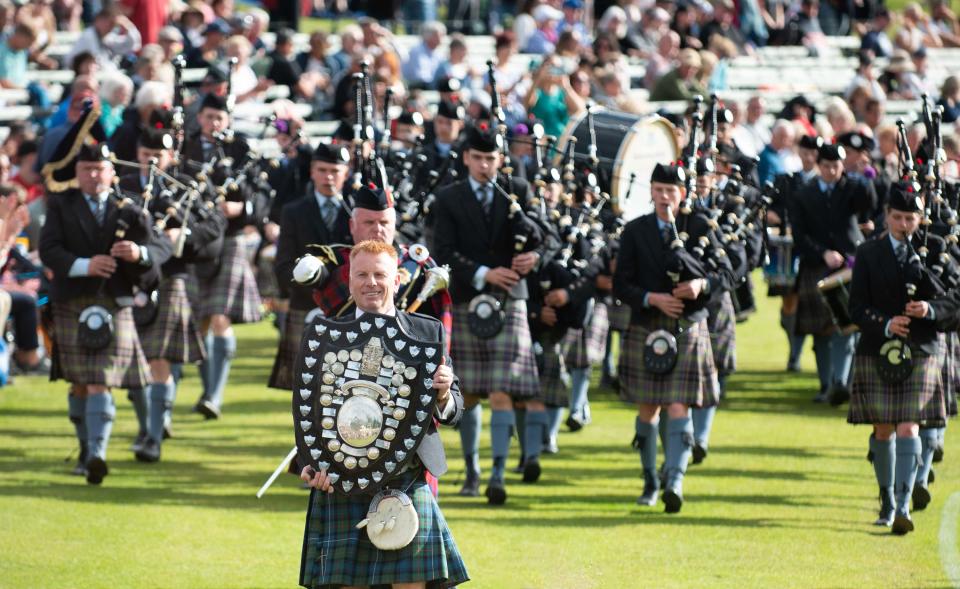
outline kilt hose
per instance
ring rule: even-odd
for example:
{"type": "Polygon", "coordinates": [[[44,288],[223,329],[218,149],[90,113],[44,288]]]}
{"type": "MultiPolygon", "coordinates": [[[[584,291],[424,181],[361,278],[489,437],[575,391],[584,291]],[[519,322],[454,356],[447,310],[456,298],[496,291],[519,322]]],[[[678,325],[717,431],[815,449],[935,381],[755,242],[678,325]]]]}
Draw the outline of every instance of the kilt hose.
{"type": "Polygon", "coordinates": [[[567,338],[559,338],[553,335],[546,334],[541,337],[542,354],[537,360],[537,366],[542,400],[546,405],[554,407],[565,407],[569,405],[569,378],[566,361],[563,354],[563,341],[567,338]]]}
{"type": "Polygon", "coordinates": [[[234,324],[258,322],[261,318],[260,310],[261,300],[256,281],[246,255],[246,251],[240,236],[229,236],[225,239],[217,273],[209,279],[199,278],[200,311],[199,315],[202,321],[214,315],[226,315],[234,324]]]}
{"type": "Polygon", "coordinates": [[[306,317],[310,311],[290,308],[287,313],[277,352],[268,384],[270,388],[282,389],[290,393],[293,389],[293,374],[304,330],[306,317]]]}
{"type": "Polygon", "coordinates": [[[467,570],[444,517],[425,479],[422,467],[397,475],[397,483],[391,486],[405,491],[410,497],[419,517],[419,530],[411,543],[400,550],[385,551],[377,548],[369,541],[366,529],[357,529],[356,525],[366,517],[373,494],[352,496],[311,491],[305,529],[299,584],[307,588],[338,587],[343,585],[378,587],[398,583],[426,582],[428,588],[442,588],[455,586],[469,580],[467,570]]]}
{"type": "Polygon", "coordinates": [[[736,314],[730,292],[725,292],[718,301],[708,307],[709,311],[707,322],[715,364],[719,376],[727,376],[736,371],[736,314]]]}
{"type": "Polygon", "coordinates": [[[158,315],[153,323],[138,328],[141,346],[148,360],[166,360],[173,364],[191,364],[200,362],[206,358],[205,346],[192,312],[187,292],[187,281],[181,277],[172,277],[163,279],[159,287],[158,308],[158,315]]]}
{"type": "Polygon", "coordinates": [[[486,396],[493,392],[505,392],[515,400],[531,400],[537,398],[540,394],[536,362],[528,320],[526,300],[507,300],[504,305],[506,316],[504,328],[495,337],[487,339],[477,337],[470,331],[467,320],[469,303],[458,303],[453,306],[454,328],[451,337],[451,356],[463,393],[480,396],[486,396]]]}
{"type": "Polygon", "coordinates": [[[694,407],[709,407],[719,404],[719,384],[708,331],[705,319],[687,326],[677,338],[678,354],[677,364],[670,373],[660,375],[647,372],[643,361],[645,341],[649,334],[658,329],[674,330],[677,322],[662,314],[647,325],[631,324],[624,335],[618,369],[621,380],[620,395],[623,400],[638,404],[664,405],[680,403],[694,407]]]}
{"type": "Polygon", "coordinates": [[[798,335],[825,335],[831,333],[835,330],[834,319],[829,307],[823,299],[817,286],[817,282],[828,275],[829,271],[824,264],[812,265],[801,264],[796,286],[798,297],[795,332],[798,335]]]}
{"type": "Polygon", "coordinates": [[[603,360],[605,352],[607,336],[610,326],[607,304],[597,300],[589,322],[581,329],[569,329],[563,343],[566,366],[573,369],[586,368],[600,364],[603,360]]]}
{"type": "Polygon", "coordinates": [[[147,385],[150,379],[150,371],[147,359],[141,347],[130,307],[118,307],[113,300],[107,297],[95,297],[90,296],[63,302],[53,303],[54,329],[53,337],[54,343],[53,355],[57,369],[51,371],[51,380],[62,379],[74,384],[99,385],[114,388],[141,388],[147,385]],[[89,351],[77,342],[79,313],[85,308],[96,304],[104,307],[113,314],[114,335],[110,344],[103,350],[89,351]]]}
{"type": "Polygon", "coordinates": [[[906,422],[921,423],[931,427],[940,427],[945,424],[947,411],[942,384],[942,363],[937,356],[922,356],[915,354],[913,358],[914,368],[910,377],[902,383],[888,383],[883,381],[877,373],[878,357],[870,355],[856,355],[854,359],[850,402],[847,421],[852,424],[897,424],[906,422]]]}

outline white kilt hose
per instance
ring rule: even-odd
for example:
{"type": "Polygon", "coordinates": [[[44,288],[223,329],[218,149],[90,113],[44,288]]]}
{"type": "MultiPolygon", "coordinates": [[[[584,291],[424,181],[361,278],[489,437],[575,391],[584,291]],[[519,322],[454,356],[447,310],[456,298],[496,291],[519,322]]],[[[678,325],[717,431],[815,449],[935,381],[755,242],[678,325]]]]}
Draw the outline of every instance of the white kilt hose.
{"type": "Polygon", "coordinates": [[[236,236],[224,237],[224,244],[216,274],[212,277],[198,276],[200,300],[200,318],[205,319],[215,315],[225,315],[234,323],[255,323],[261,319],[260,309],[261,301],[256,281],[246,256],[246,252],[240,237],[236,236]]]}
{"type": "MultiPolygon", "coordinates": [[[[608,308],[605,303],[598,301],[595,305],[593,313],[588,322],[582,329],[569,329],[563,343],[566,365],[570,369],[587,368],[600,364],[603,360],[605,353],[607,335],[610,328],[610,322],[608,314],[608,308]]],[[[627,318],[629,322],[629,309],[627,318]]]]}
{"type": "Polygon", "coordinates": [[[715,365],[720,376],[727,376],[736,371],[736,313],[730,292],[725,292],[719,300],[719,302],[709,306],[709,314],[707,320],[707,324],[710,336],[715,365]]]}
{"type": "Polygon", "coordinates": [[[920,423],[932,427],[939,427],[945,424],[947,411],[942,382],[942,361],[937,355],[922,356],[915,352],[913,359],[914,367],[911,376],[903,383],[889,383],[882,380],[877,373],[878,357],[871,355],[856,355],[854,359],[848,422],[852,424],[897,424],[907,422],[920,423]]]}
{"type": "Polygon", "coordinates": [[[658,329],[673,331],[677,322],[661,315],[647,325],[631,324],[624,335],[618,369],[621,381],[620,395],[623,400],[639,404],[664,405],[680,403],[694,407],[707,407],[719,404],[719,386],[706,319],[688,325],[677,338],[678,356],[676,365],[670,373],[660,375],[647,372],[643,361],[645,341],[649,334],[658,329]]]}
{"type": "Polygon", "coordinates": [[[201,362],[207,356],[204,343],[193,315],[187,292],[187,281],[182,277],[164,278],[159,288],[158,305],[158,315],[153,323],[138,328],[142,349],[148,360],[163,359],[175,364],[189,364],[201,362]]]}
{"type": "Polygon", "coordinates": [[[53,304],[54,330],[53,367],[51,371],[51,380],[62,379],[75,384],[92,385],[102,385],[107,387],[142,388],[148,384],[150,376],[149,364],[140,344],[131,307],[117,307],[114,301],[106,297],[82,297],[78,299],[53,304]],[[85,308],[94,304],[103,306],[113,314],[114,335],[110,345],[100,351],[89,351],[77,342],[79,313],[85,308]]]}
{"type": "Polygon", "coordinates": [[[269,387],[289,391],[293,389],[293,374],[297,356],[303,335],[306,317],[310,311],[291,309],[287,312],[279,345],[268,384],[269,387]]]}
{"type": "Polygon", "coordinates": [[[508,300],[504,305],[506,316],[505,324],[501,332],[493,338],[485,339],[479,338],[470,332],[467,319],[469,303],[458,303],[453,306],[454,327],[451,336],[451,354],[454,360],[461,387],[465,394],[485,396],[492,392],[505,392],[517,400],[529,400],[537,398],[540,392],[536,363],[533,351],[525,300],[508,300]]]}

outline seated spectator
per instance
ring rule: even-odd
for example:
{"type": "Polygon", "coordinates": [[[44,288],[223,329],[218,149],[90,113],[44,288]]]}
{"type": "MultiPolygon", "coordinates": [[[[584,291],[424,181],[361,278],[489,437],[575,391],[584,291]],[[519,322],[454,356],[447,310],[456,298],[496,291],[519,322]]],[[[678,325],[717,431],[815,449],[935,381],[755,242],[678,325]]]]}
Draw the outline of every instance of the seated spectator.
{"type": "Polygon", "coordinates": [[[115,131],[122,124],[124,111],[132,98],[134,85],[130,78],[119,72],[109,72],[103,76],[100,89],[101,105],[100,123],[108,137],[112,136],[115,131]]]}
{"type": "Polygon", "coordinates": [[[157,44],[163,49],[164,62],[168,63],[172,62],[173,58],[184,52],[184,38],[180,30],[173,26],[165,26],[159,31],[157,44]]]}
{"type": "Polygon", "coordinates": [[[909,54],[902,49],[896,49],[878,81],[886,93],[887,97],[894,99],[915,99],[920,97],[913,94],[914,90],[911,86],[909,76],[915,72],[915,68],[909,54]]]}
{"type": "Polygon", "coordinates": [[[870,29],[863,37],[861,43],[861,52],[869,51],[877,57],[888,57],[893,54],[894,47],[892,42],[887,32],[886,32],[891,23],[891,13],[885,8],[880,8],[872,20],[870,29]]]}
{"type": "Polygon", "coordinates": [[[685,49],[679,52],[678,66],[673,70],[660,78],[650,95],[650,101],[663,101],[690,100],[695,95],[706,95],[706,91],[698,81],[697,76],[702,65],[700,55],[694,49],[685,49]]]}
{"type": "Polygon", "coordinates": [[[246,38],[240,35],[234,35],[225,42],[225,53],[227,58],[236,58],[237,62],[234,67],[231,82],[232,91],[237,103],[259,98],[274,82],[269,79],[259,79],[250,65],[252,46],[246,38]]]}
{"type": "Polygon", "coordinates": [[[848,101],[853,92],[857,87],[862,86],[866,87],[869,91],[871,96],[879,100],[886,100],[886,93],[882,85],[877,79],[874,68],[874,55],[868,51],[861,51],[858,58],[858,68],[853,78],[844,93],[848,101]]]}
{"type": "Polygon", "coordinates": [[[462,34],[456,33],[450,36],[449,51],[449,56],[447,60],[441,62],[437,69],[432,87],[437,88],[442,80],[451,79],[457,80],[462,88],[469,90],[482,88],[485,82],[483,72],[476,70],[467,60],[467,48],[465,40],[462,34]]]}
{"type": "Polygon", "coordinates": [[[945,0],[933,0],[931,3],[931,23],[943,43],[943,47],[960,47],[960,24],[955,14],[951,9],[949,3],[945,0]]]}
{"type": "Polygon", "coordinates": [[[252,58],[259,58],[265,56],[268,52],[268,48],[264,41],[264,33],[269,30],[270,16],[268,12],[258,7],[252,6],[244,8],[245,12],[240,18],[243,26],[241,33],[252,44],[252,58]]]}
{"type": "Polygon", "coordinates": [[[738,55],[736,45],[730,40],[717,34],[710,38],[709,52],[717,57],[717,63],[707,83],[707,91],[713,93],[723,91],[729,89],[729,85],[727,77],[731,61],[738,55]]]}
{"type": "Polygon", "coordinates": [[[7,136],[0,146],[0,152],[4,153],[14,160],[18,167],[20,163],[16,158],[21,144],[27,141],[36,141],[36,134],[31,123],[24,121],[17,121],[9,124],[7,136]]]}
{"type": "Polygon", "coordinates": [[[943,107],[943,117],[942,119],[944,123],[955,123],[960,117],[960,79],[956,76],[950,76],[945,79],[941,89],[940,98],[937,103],[939,106],[943,107]]]}
{"type": "Polygon", "coordinates": [[[309,38],[309,48],[296,56],[296,62],[302,72],[306,74],[318,74],[326,77],[328,81],[332,78],[333,74],[339,71],[339,62],[332,56],[327,56],[330,46],[328,41],[327,34],[321,31],[314,31],[309,38]]]}
{"type": "MultiPolygon", "coordinates": [[[[13,321],[16,350],[13,355],[14,363],[20,374],[40,374],[49,370],[49,362],[41,357],[38,333],[38,318],[35,285],[19,285],[14,281],[4,280],[3,291],[10,295],[11,299],[10,315],[13,321]]],[[[0,268],[10,265],[29,264],[23,256],[13,250],[17,238],[30,223],[29,212],[23,202],[23,194],[19,187],[0,182],[0,268]]]]}
{"type": "Polygon", "coordinates": [[[179,23],[179,29],[182,33],[184,45],[185,55],[204,44],[204,33],[206,25],[206,17],[204,11],[208,7],[202,2],[195,0],[190,2],[181,15],[179,23]]]}
{"type": "Polygon", "coordinates": [[[295,32],[289,29],[283,29],[276,34],[274,51],[269,54],[270,66],[265,76],[277,84],[288,88],[291,98],[308,95],[304,89],[312,96],[315,85],[315,78],[312,76],[308,78],[303,78],[303,72],[296,58],[294,46],[294,40],[295,32]]]}
{"type": "Polygon", "coordinates": [[[29,82],[27,78],[27,70],[29,51],[37,37],[37,33],[31,24],[21,23],[14,27],[13,32],[0,37],[0,87],[21,89],[26,88],[29,82]]]}
{"type": "Polygon", "coordinates": [[[792,153],[795,140],[795,128],[793,123],[781,119],[777,121],[773,127],[771,141],[764,148],[759,155],[758,172],[758,178],[761,185],[773,180],[777,175],[787,173],[786,157],[792,153]]]}
{"type": "Polygon", "coordinates": [[[826,100],[824,108],[824,114],[832,130],[831,136],[838,136],[848,132],[853,131],[856,124],[856,117],[848,104],[841,97],[832,97],[826,100]]]}
{"type": "Polygon", "coordinates": [[[675,63],[680,50],[681,40],[680,35],[676,32],[671,30],[664,34],[660,39],[658,43],[657,50],[648,60],[645,73],[644,84],[646,88],[652,89],[660,78],[675,67],[675,63]]]}
{"type": "Polygon", "coordinates": [[[514,19],[512,34],[518,46],[525,48],[530,39],[537,30],[537,22],[533,16],[533,11],[541,2],[541,0],[524,0],[518,5],[518,10],[514,19]]]}
{"type": "Polygon", "coordinates": [[[349,70],[354,56],[358,50],[362,49],[363,45],[363,33],[359,26],[355,25],[349,25],[340,32],[340,50],[331,57],[331,77],[334,84],[338,81],[339,77],[349,70]]]}
{"type": "Polygon", "coordinates": [[[133,55],[141,50],[141,37],[139,31],[128,18],[121,14],[117,6],[107,5],[96,15],[92,24],[85,29],[66,57],[66,61],[70,62],[74,56],[82,52],[89,52],[95,56],[101,68],[115,70],[120,59],[133,55]]]}
{"type": "Polygon", "coordinates": [[[421,29],[421,42],[411,49],[402,67],[402,75],[409,89],[419,89],[432,88],[437,75],[437,70],[444,61],[444,56],[441,46],[446,35],[446,28],[442,23],[434,22],[424,23],[421,29]]]}
{"type": "Polygon", "coordinates": [[[819,0],[801,0],[799,12],[788,21],[785,39],[787,45],[801,45],[807,48],[811,55],[818,55],[826,45],[826,39],[819,20],[819,0]]]}
{"type": "Polygon", "coordinates": [[[703,47],[708,47],[710,39],[713,35],[720,35],[734,42],[739,53],[752,53],[752,46],[743,33],[735,24],[737,16],[733,0],[714,0],[714,18],[702,27],[700,34],[700,41],[703,47]]]}
{"type": "Polygon", "coordinates": [[[863,119],[863,123],[873,132],[882,124],[885,114],[885,109],[884,102],[872,98],[866,102],[863,119]]]}
{"type": "Polygon", "coordinates": [[[17,173],[11,178],[11,182],[21,187],[25,197],[25,202],[28,204],[41,197],[44,191],[42,179],[34,168],[40,147],[36,140],[29,140],[21,143],[16,154],[18,165],[17,173]]]}
{"type": "Polygon", "coordinates": [[[643,105],[636,99],[631,96],[622,86],[620,78],[614,72],[608,71],[599,76],[598,82],[602,95],[597,98],[598,103],[609,108],[630,113],[639,114],[643,112],[643,105]]]}
{"type": "Polygon", "coordinates": [[[524,48],[524,52],[544,55],[553,53],[555,49],[559,36],[557,28],[559,23],[564,17],[563,12],[547,4],[540,4],[534,9],[532,14],[537,24],[537,29],[530,37],[524,48]]]}
{"type": "Polygon", "coordinates": [[[224,45],[227,38],[231,33],[230,27],[223,21],[215,20],[203,30],[202,42],[186,53],[186,67],[191,68],[208,68],[215,63],[221,61],[226,53],[224,45]]]}
{"type": "Polygon", "coordinates": [[[902,25],[895,38],[895,43],[897,47],[905,51],[908,55],[916,51],[921,47],[942,47],[943,43],[936,29],[932,24],[929,16],[925,14],[919,4],[912,2],[904,8],[902,15],[902,25]]]}
{"type": "Polygon", "coordinates": [[[568,31],[573,32],[583,48],[589,47],[592,41],[592,33],[584,23],[584,4],[583,0],[564,0],[562,7],[564,18],[560,24],[559,29],[561,33],[568,31]]]}
{"type": "MultiPolygon", "coordinates": [[[[753,96],[748,100],[743,119],[731,131],[732,139],[742,153],[749,157],[757,157],[764,148],[771,140],[771,128],[763,122],[766,106],[764,100],[758,96],[753,96]]],[[[732,104],[731,108],[737,111],[736,104],[732,104]]]]}
{"type": "Polygon", "coordinates": [[[677,3],[671,27],[680,37],[680,49],[690,48],[699,49],[703,46],[699,39],[700,31],[700,23],[697,18],[697,12],[692,5],[693,4],[684,0],[677,3]]]}
{"type": "Polygon", "coordinates": [[[929,73],[929,61],[926,48],[921,47],[911,55],[914,71],[907,73],[904,77],[904,81],[911,95],[917,97],[927,95],[930,99],[935,101],[939,95],[939,91],[934,81],[929,73]]]}
{"type": "Polygon", "coordinates": [[[172,103],[172,88],[162,82],[150,81],[144,83],[134,97],[133,108],[125,108],[122,124],[110,138],[110,145],[119,160],[136,161],[137,142],[142,131],[150,121],[154,111],[163,110],[172,103]]]}

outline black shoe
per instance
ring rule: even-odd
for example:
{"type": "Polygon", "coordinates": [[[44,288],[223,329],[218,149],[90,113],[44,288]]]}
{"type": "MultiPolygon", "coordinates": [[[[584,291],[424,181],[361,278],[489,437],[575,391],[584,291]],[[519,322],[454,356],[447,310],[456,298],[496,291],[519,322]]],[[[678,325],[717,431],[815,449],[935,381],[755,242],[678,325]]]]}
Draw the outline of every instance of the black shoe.
{"type": "Polygon", "coordinates": [[[826,391],[820,391],[813,399],[813,403],[825,403],[830,399],[826,391]]]}
{"type": "Polygon", "coordinates": [[[934,448],[932,462],[937,463],[942,462],[944,455],[944,447],[941,445],[939,445],[934,448]]]}
{"type": "Polygon", "coordinates": [[[88,460],[85,466],[86,468],[86,479],[89,484],[96,485],[101,484],[103,480],[109,473],[108,465],[104,460],[96,456],[94,456],[88,460]]]}
{"type": "Polygon", "coordinates": [[[566,426],[568,427],[570,432],[576,432],[583,429],[584,425],[582,421],[576,418],[572,415],[569,415],[565,422],[566,426]]]}
{"type": "Polygon", "coordinates": [[[162,440],[165,441],[174,437],[172,432],[172,428],[170,424],[164,424],[163,429],[162,440]]]}
{"type": "Polygon", "coordinates": [[[907,515],[897,513],[892,524],[892,533],[895,535],[905,535],[910,532],[914,531],[914,525],[911,518],[907,515]]]}
{"type": "Polygon", "coordinates": [[[927,482],[928,486],[934,483],[935,481],[935,473],[934,469],[931,468],[931,469],[929,473],[927,482]]]}
{"type": "Polygon", "coordinates": [[[667,489],[663,494],[663,500],[665,507],[665,513],[680,513],[683,503],[682,493],[677,489],[667,489]]]}
{"type": "Polygon", "coordinates": [[[479,489],[480,485],[480,476],[474,473],[469,473],[463,485],[458,493],[459,496],[468,497],[479,497],[480,493],[479,489]]]}
{"type": "Polygon", "coordinates": [[[84,462],[78,461],[75,466],[71,471],[71,475],[76,476],[81,476],[86,477],[87,473],[87,470],[84,462]]]}
{"type": "Polygon", "coordinates": [[[521,474],[524,472],[524,468],[525,462],[523,457],[521,456],[517,465],[517,466],[510,470],[513,474],[521,474]]]}
{"type": "Polygon", "coordinates": [[[848,402],[850,398],[850,393],[847,387],[840,385],[836,385],[831,388],[829,395],[829,402],[832,407],[838,407],[848,402]]]}
{"type": "Polygon", "coordinates": [[[539,480],[541,473],[541,467],[538,458],[532,457],[525,461],[523,472],[523,483],[534,483],[539,480]]]}
{"type": "Polygon", "coordinates": [[[206,420],[219,419],[220,415],[220,409],[211,402],[202,398],[194,407],[194,411],[203,415],[206,420]]]}
{"type": "Polygon", "coordinates": [[[652,471],[644,471],[644,488],[643,493],[636,501],[638,505],[647,506],[651,507],[656,505],[660,488],[656,474],[652,471]]]}
{"type": "Polygon", "coordinates": [[[130,450],[135,453],[139,452],[143,447],[148,437],[145,432],[140,432],[137,436],[134,441],[130,446],[130,450]]]}
{"type": "Polygon", "coordinates": [[[799,360],[795,362],[788,362],[786,368],[786,372],[797,373],[801,372],[801,368],[799,360]]]}
{"type": "Polygon", "coordinates": [[[496,479],[491,479],[485,491],[485,495],[488,500],[488,504],[493,505],[503,505],[507,499],[507,493],[505,489],[503,481],[496,479]]]}
{"type": "Polygon", "coordinates": [[[924,510],[930,502],[932,498],[928,488],[918,483],[915,483],[912,494],[912,507],[913,511],[917,511],[924,510]]]}
{"type": "Polygon", "coordinates": [[[880,506],[877,520],[876,519],[873,525],[889,527],[893,524],[896,509],[891,495],[887,494],[882,487],[879,494],[880,506]]]}
{"type": "Polygon", "coordinates": [[[151,438],[148,438],[141,449],[135,453],[136,459],[141,462],[150,463],[154,463],[160,461],[161,452],[161,448],[159,444],[151,438]]]}
{"type": "Polygon", "coordinates": [[[708,451],[706,447],[696,442],[692,450],[692,463],[696,465],[696,464],[700,464],[704,461],[708,454],[708,451]]]}

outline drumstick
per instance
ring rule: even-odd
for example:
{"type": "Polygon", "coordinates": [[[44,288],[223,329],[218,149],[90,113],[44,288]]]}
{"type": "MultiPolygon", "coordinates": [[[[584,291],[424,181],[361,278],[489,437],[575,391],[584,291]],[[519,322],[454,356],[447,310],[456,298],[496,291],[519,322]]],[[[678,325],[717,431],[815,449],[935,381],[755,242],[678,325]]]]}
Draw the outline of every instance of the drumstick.
{"type": "Polygon", "coordinates": [[[256,496],[260,500],[267,490],[276,480],[283,470],[285,470],[296,455],[297,451],[296,446],[290,450],[290,451],[273,472],[271,475],[257,493],[256,496]]]}

